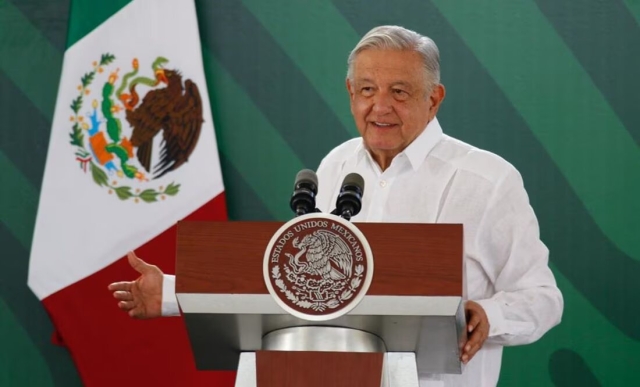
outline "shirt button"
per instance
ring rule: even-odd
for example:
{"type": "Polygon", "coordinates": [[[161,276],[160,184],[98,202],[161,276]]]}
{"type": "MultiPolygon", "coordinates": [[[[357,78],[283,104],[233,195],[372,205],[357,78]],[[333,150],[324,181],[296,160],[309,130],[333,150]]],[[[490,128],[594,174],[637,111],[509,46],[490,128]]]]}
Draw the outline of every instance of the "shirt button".
{"type": "Polygon", "coordinates": [[[387,183],[385,180],[381,180],[380,183],[379,183],[382,188],[386,187],[387,183]]]}

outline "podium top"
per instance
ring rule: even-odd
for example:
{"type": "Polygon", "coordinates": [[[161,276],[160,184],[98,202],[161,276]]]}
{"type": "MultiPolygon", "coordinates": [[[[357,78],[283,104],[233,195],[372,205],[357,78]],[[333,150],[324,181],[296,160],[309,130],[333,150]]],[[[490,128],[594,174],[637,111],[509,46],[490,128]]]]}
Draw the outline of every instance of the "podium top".
{"type": "MultiPolygon", "coordinates": [[[[372,296],[462,296],[463,227],[458,224],[354,223],[367,238],[373,252],[375,269],[372,283],[367,295],[372,296]]],[[[264,252],[271,237],[283,223],[279,222],[179,222],[178,229],[176,276],[176,293],[223,294],[250,294],[255,295],[268,294],[263,275],[263,263],[264,252]]]]}

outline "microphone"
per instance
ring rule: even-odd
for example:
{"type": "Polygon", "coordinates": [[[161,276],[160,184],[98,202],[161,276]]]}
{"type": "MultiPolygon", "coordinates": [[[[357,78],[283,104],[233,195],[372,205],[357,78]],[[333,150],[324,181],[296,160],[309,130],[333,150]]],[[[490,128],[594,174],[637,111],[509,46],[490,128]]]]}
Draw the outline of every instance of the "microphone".
{"type": "Polygon", "coordinates": [[[338,215],[345,219],[349,220],[360,212],[365,183],[363,177],[356,173],[349,173],[344,179],[342,183],[340,192],[337,199],[336,208],[331,214],[338,215]]]}
{"type": "Polygon", "coordinates": [[[297,216],[303,215],[309,213],[317,212],[315,207],[316,205],[316,198],[318,187],[318,179],[316,174],[314,171],[307,169],[303,169],[297,173],[294,186],[294,190],[290,202],[290,208],[295,212],[297,216]]]}

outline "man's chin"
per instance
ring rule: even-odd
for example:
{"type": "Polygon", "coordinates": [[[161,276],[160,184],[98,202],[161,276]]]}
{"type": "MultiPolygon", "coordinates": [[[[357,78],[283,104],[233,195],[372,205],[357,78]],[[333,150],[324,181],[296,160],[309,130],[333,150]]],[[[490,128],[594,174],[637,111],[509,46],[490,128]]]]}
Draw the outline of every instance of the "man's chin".
{"type": "Polygon", "coordinates": [[[367,149],[376,152],[392,152],[400,147],[396,140],[394,141],[368,140],[366,137],[364,141],[367,149]]]}

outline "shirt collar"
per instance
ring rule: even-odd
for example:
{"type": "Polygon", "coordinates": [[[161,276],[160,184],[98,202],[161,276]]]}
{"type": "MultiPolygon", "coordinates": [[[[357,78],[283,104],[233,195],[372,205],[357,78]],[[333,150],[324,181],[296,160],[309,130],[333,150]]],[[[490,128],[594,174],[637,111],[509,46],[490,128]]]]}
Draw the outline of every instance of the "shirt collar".
{"type": "Polygon", "coordinates": [[[442,138],[443,132],[436,117],[431,121],[419,136],[403,151],[406,155],[410,162],[414,171],[418,169],[422,164],[427,156],[442,138]]]}
{"type": "MultiPolygon", "coordinates": [[[[424,161],[427,156],[442,138],[443,131],[436,117],[428,123],[427,127],[423,131],[405,150],[397,155],[405,154],[411,165],[414,171],[418,169],[424,161]]],[[[362,140],[355,150],[356,162],[358,165],[364,157],[370,156],[364,145],[362,140]]]]}

